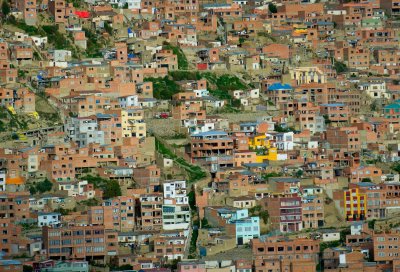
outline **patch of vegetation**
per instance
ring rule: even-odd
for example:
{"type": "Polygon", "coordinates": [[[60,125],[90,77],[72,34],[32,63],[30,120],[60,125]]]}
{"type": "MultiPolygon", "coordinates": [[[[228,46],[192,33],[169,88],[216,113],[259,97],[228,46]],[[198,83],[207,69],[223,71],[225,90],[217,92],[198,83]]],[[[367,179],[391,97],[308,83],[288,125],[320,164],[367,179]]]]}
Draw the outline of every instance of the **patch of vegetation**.
{"type": "Polygon", "coordinates": [[[274,3],[269,3],[268,8],[271,13],[277,13],[278,12],[277,7],[274,3]]]}
{"type": "Polygon", "coordinates": [[[335,61],[334,64],[334,68],[338,74],[343,73],[348,71],[348,68],[346,64],[342,62],[338,61],[335,61]]]}
{"type": "Polygon", "coordinates": [[[35,183],[30,186],[29,190],[32,195],[38,193],[40,193],[41,194],[52,190],[53,186],[53,183],[49,180],[46,177],[46,179],[40,182],[35,183]]]}
{"type": "Polygon", "coordinates": [[[372,219],[374,220],[368,221],[368,228],[374,230],[376,221],[376,219],[372,219]]]}
{"type": "Polygon", "coordinates": [[[331,120],[330,120],[328,115],[327,114],[323,115],[323,116],[325,124],[330,124],[331,122],[331,120]]]}
{"type": "Polygon", "coordinates": [[[190,244],[189,250],[189,254],[188,259],[195,259],[197,255],[197,243],[198,235],[199,221],[197,220],[196,219],[193,223],[193,229],[190,244]]]}
{"type": "Polygon", "coordinates": [[[396,163],[392,165],[391,169],[399,173],[400,173],[400,163],[398,162],[396,162],[396,163]]]}
{"type": "Polygon", "coordinates": [[[153,92],[154,98],[159,99],[166,100],[170,100],[174,94],[179,93],[181,90],[179,86],[175,81],[170,79],[166,76],[163,78],[152,78],[152,77],[143,79],[146,82],[152,82],[153,84],[153,92]]]}
{"type": "Polygon", "coordinates": [[[190,191],[188,194],[188,199],[189,205],[191,209],[191,210],[195,211],[196,209],[196,200],[195,191],[190,191]]]}
{"type": "Polygon", "coordinates": [[[76,207],[72,209],[65,209],[60,207],[60,208],[54,210],[54,212],[58,212],[59,213],[63,216],[68,215],[73,212],[76,212],[77,211],[76,207]]]}
{"type": "Polygon", "coordinates": [[[175,134],[167,138],[170,139],[185,139],[188,137],[183,133],[175,133],[175,134]]]}
{"type": "Polygon", "coordinates": [[[112,271],[129,271],[133,269],[133,266],[129,264],[127,264],[117,267],[111,267],[112,271]]]}
{"type": "Polygon", "coordinates": [[[18,223],[18,226],[19,224],[22,228],[22,231],[29,231],[37,229],[39,229],[39,226],[38,228],[37,223],[18,223]]]}
{"type": "Polygon", "coordinates": [[[203,218],[201,221],[201,228],[203,229],[212,228],[212,227],[209,223],[207,219],[204,217],[203,218]]]}
{"type": "Polygon", "coordinates": [[[188,181],[191,182],[195,182],[202,179],[206,177],[206,173],[201,167],[197,165],[193,165],[189,163],[183,158],[179,157],[173,152],[169,149],[157,138],[155,138],[156,150],[166,158],[172,159],[176,163],[182,167],[184,169],[188,176],[188,181]]]}
{"type": "Polygon", "coordinates": [[[294,176],[297,178],[301,178],[303,175],[304,171],[301,169],[300,169],[296,171],[294,176]]]}
{"type": "Polygon", "coordinates": [[[77,204],[84,206],[97,206],[101,203],[100,202],[97,198],[89,198],[91,199],[81,201],[77,204]]]}
{"type": "Polygon", "coordinates": [[[209,73],[203,73],[202,75],[212,84],[216,85],[216,88],[222,91],[243,90],[247,88],[247,85],[242,82],[237,76],[225,74],[220,76],[217,76],[216,74],[208,72],[209,73]]]}
{"type": "Polygon", "coordinates": [[[271,40],[271,41],[275,42],[277,41],[276,38],[269,33],[265,32],[258,32],[257,35],[261,37],[265,37],[271,40]]]}
{"type": "Polygon", "coordinates": [[[102,57],[102,53],[100,52],[101,48],[102,48],[98,38],[98,35],[93,31],[87,28],[83,28],[83,30],[87,39],[87,49],[85,50],[86,56],[93,58],[102,57]]]}
{"type": "Polygon", "coordinates": [[[249,209],[249,212],[250,216],[258,216],[263,220],[264,224],[266,224],[268,223],[269,215],[268,211],[261,209],[263,208],[259,205],[258,205],[249,209]]]}
{"type": "Polygon", "coordinates": [[[340,242],[344,243],[346,240],[346,236],[350,234],[351,234],[351,232],[350,228],[347,228],[340,231],[340,242]]]}
{"type": "Polygon", "coordinates": [[[113,33],[113,29],[111,25],[107,22],[104,22],[104,29],[108,34],[112,35],[113,33]]]}
{"type": "Polygon", "coordinates": [[[168,73],[171,78],[175,81],[190,80],[199,80],[202,78],[202,74],[200,72],[196,71],[169,71],[168,73]]]}
{"type": "Polygon", "coordinates": [[[178,61],[178,69],[180,69],[185,70],[189,68],[188,61],[182,49],[177,46],[174,46],[168,43],[165,43],[164,45],[164,49],[171,50],[172,50],[175,55],[177,55],[178,61]]]}
{"type": "Polygon", "coordinates": [[[97,176],[87,175],[81,178],[83,180],[87,180],[89,184],[93,184],[95,188],[101,189],[103,192],[103,199],[107,199],[122,195],[121,189],[119,184],[117,181],[113,180],[104,179],[104,178],[97,176]]]}
{"type": "Polygon", "coordinates": [[[268,181],[270,179],[268,178],[275,177],[281,177],[282,175],[281,173],[271,172],[272,173],[267,173],[262,175],[262,178],[268,181]]]}
{"type": "Polygon", "coordinates": [[[70,42],[63,34],[59,32],[58,27],[57,25],[44,25],[42,28],[48,38],[48,42],[52,44],[53,44],[55,49],[65,49],[69,50],[73,49],[73,45],[70,42]]]}
{"type": "Polygon", "coordinates": [[[8,24],[13,25],[18,28],[30,35],[42,35],[45,33],[38,28],[34,26],[27,25],[24,21],[20,20],[18,20],[13,16],[9,16],[7,22],[8,24]]]}
{"type": "Polygon", "coordinates": [[[27,265],[23,265],[23,272],[33,272],[34,270],[32,266],[27,265]]]}
{"type": "Polygon", "coordinates": [[[339,241],[332,241],[330,242],[324,242],[320,243],[320,253],[323,253],[325,249],[330,248],[337,247],[341,245],[341,242],[339,241]]]}
{"type": "Polygon", "coordinates": [[[84,3],[83,1],[79,0],[67,0],[67,3],[72,3],[75,8],[79,8],[82,7],[82,3],[84,3]]]}
{"type": "Polygon", "coordinates": [[[360,181],[363,182],[370,182],[371,184],[372,180],[369,178],[364,178],[360,181]]]}
{"type": "Polygon", "coordinates": [[[294,128],[288,127],[282,127],[281,125],[277,124],[275,126],[275,131],[278,132],[289,132],[294,131],[294,128]]]}
{"type": "Polygon", "coordinates": [[[9,0],[3,0],[2,3],[1,10],[4,17],[7,17],[11,10],[10,5],[8,1],[9,0]]]}

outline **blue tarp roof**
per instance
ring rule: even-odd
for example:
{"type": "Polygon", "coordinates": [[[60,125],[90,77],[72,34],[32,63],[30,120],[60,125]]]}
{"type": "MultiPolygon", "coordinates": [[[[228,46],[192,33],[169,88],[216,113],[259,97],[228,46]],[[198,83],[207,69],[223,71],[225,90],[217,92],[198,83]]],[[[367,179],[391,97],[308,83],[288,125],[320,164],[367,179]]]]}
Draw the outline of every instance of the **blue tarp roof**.
{"type": "Polygon", "coordinates": [[[291,85],[287,84],[278,83],[274,83],[270,86],[269,86],[268,90],[272,91],[281,90],[292,90],[292,89],[291,85]]]}
{"type": "Polygon", "coordinates": [[[326,104],[321,104],[321,106],[328,107],[332,107],[345,106],[345,104],[341,103],[330,103],[326,104]]]}
{"type": "Polygon", "coordinates": [[[207,131],[209,132],[205,132],[194,134],[191,135],[193,136],[211,136],[222,135],[227,136],[227,133],[223,131],[207,131]]]}

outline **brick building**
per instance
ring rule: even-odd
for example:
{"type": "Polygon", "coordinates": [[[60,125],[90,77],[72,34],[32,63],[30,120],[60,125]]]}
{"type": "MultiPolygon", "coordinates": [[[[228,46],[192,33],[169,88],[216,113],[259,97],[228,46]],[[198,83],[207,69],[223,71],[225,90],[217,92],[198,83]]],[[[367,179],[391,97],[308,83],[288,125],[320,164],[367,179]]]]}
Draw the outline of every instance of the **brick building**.
{"type": "Polygon", "coordinates": [[[62,259],[66,260],[70,259],[97,260],[101,262],[104,262],[108,256],[118,255],[118,236],[116,231],[106,229],[104,225],[61,225],[57,227],[43,227],[42,231],[44,248],[46,251],[46,257],[53,259],[62,259]]]}

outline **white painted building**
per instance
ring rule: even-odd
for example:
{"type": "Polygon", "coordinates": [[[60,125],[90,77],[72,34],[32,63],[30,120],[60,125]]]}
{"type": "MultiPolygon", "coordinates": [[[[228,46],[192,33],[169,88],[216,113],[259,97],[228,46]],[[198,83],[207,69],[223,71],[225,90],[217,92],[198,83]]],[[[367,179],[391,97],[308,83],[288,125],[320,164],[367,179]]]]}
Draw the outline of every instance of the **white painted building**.
{"type": "Polygon", "coordinates": [[[39,170],[39,163],[38,155],[34,154],[29,154],[28,157],[28,171],[29,173],[36,172],[39,170]]]}
{"type": "Polygon", "coordinates": [[[283,151],[293,150],[294,146],[294,133],[292,132],[281,132],[283,133],[267,134],[266,133],[267,138],[268,136],[270,140],[272,140],[273,145],[279,150],[285,150],[283,151]]]}
{"type": "Polygon", "coordinates": [[[90,118],[70,118],[65,126],[65,131],[67,132],[67,136],[73,141],[77,143],[79,147],[85,146],[91,143],[97,143],[103,146],[104,142],[104,132],[98,130],[98,125],[97,120],[90,118]]]}
{"type": "Polygon", "coordinates": [[[43,37],[35,36],[31,36],[31,38],[34,43],[37,47],[41,47],[46,45],[48,42],[48,38],[47,36],[43,37]]]}
{"type": "Polygon", "coordinates": [[[167,181],[163,184],[164,200],[164,204],[170,204],[174,203],[180,205],[185,205],[189,203],[188,196],[187,198],[186,181],[184,180],[175,181],[167,181]]]}
{"type": "Polygon", "coordinates": [[[340,231],[332,230],[324,230],[326,231],[322,231],[322,238],[323,242],[327,242],[338,241],[340,240],[340,231]]]}
{"type": "Polygon", "coordinates": [[[61,214],[59,213],[39,213],[38,216],[38,226],[40,227],[47,226],[51,226],[56,225],[61,223],[61,214]]]}
{"type": "Polygon", "coordinates": [[[166,230],[189,229],[191,217],[190,214],[189,200],[187,195],[186,184],[186,180],[175,180],[173,181],[166,181],[163,185],[164,198],[163,213],[163,229],[166,230]]]}
{"type": "Polygon", "coordinates": [[[0,171],[0,191],[4,192],[6,189],[6,172],[4,171],[0,171]]]}
{"type": "Polygon", "coordinates": [[[136,95],[126,95],[128,96],[123,96],[118,98],[119,104],[121,108],[134,107],[139,106],[138,96],[136,95]]]}
{"type": "Polygon", "coordinates": [[[164,204],[162,209],[162,213],[163,221],[162,220],[164,230],[169,230],[188,229],[190,225],[191,218],[190,213],[190,209],[189,205],[168,205],[164,204]]]}
{"type": "Polygon", "coordinates": [[[84,180],[82,180],[82,181],[62,183],[62,182],[58,184],[58,189],[61,191],[67,191],[69,196],[73,197],[78,196],[86,196],[89,200],[89,198],[93,198],[95,195],[95,191],[93,190],[86,190],[88,183],[88,181],[84,180]]]}
{"type": "Polygon", "coordinates": [[[390,94],[387,91],[386,82],[384,81],[372,81],[365,83],[359,84],[358,88],[372,98],[378,99],[385,98],[390,98],[390,94]]]}
{"type": "Polygon", "coordinates": [[[72,56],[72,52],[69,50],[54,50],[53,57],[54,55],[54,61],[57,62],[64,62],[70,60],[72,56]]]}

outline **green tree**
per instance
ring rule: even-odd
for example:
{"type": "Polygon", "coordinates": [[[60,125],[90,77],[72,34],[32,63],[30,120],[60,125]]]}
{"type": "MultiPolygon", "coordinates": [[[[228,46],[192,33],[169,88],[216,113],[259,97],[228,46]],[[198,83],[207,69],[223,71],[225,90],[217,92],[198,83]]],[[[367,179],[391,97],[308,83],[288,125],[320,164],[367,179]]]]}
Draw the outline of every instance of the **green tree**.
{"type": "Polygon", "coordinates": [[[120,186],[118,182],[114,180],[110,180],[110,181],[106,183],[104,190],[104,192],[103,197],[107,199],[110,198],[112,198],[117,196],[121,196],[122,194],[120,186]]]}
{"type": "Polygon", "coordinates": [[[2,9],[2,13],[4,17],[7,17],[10,12],[11,11],[10,6],[8,2],[8,0],[3,0],[1,8],[2,9]]]}
{"type": "Polygon", "coordinates": [[[196,208],[196,202],[195,191],[190,191],[188,194],[188,199],[190,208],[193,210],[197,209],[196,208]]]}
{"type": "Polygon", "coordinates": [[[400,163],[395,163],[392,167],[393,170],[399,173],[400,173],[400,163]]]}
{"type": "Polygon", "coordinates": [[[24,265],[23,266],[23,272],[33,272],[34,271],[32,266],[24,265]]]}
{"type": "Polygon", "coordinates": [[[376,223],[376,219],[372,219],[374,220],[368,221],[368,227],[373,230],[374,230],[375,224],[376,223]]]}
{"type": "Polygon", "coordinates": [[[113,29],[111,25],[107,22],[104,23],[104,28],[107,33],[111,35],[112,35],[113,31],[113,29]]]}
{"type": "Polygon", "coordinates": [[[303,174],[303,170],[299,169],[296,173],[295,175],[297,178],[301,178],[303,174]]]}
{"type": "Polygon", "coordinates": [[[335,61],[334,66],[334,68],[338,74],[341,73],[347,72],[348,70],[347,65],[344,63],[339,61],[335,61]]]}
{"type": "Polygon", "coordinates": [[[238,99],[233,99],[231,103],[232,106],[238,108],[241,106],[241,101],[238,99]]]}
{"type": "Polygon", "coordinates": [[[53,187],[53,183],[49,180],[46,178],[45,180],[37,183],[36,185],[36,189],[39,193],[43,193],[46,192],[51,191],[52,187],[53,187]]]}
{"type": "Polygon", "coordinates": [[[123,265],[117,268],[117,271],[119,271],[132,270],[133,268],[133,266],[129,264],[124,264],[126,265],[123,265]]]}
{"type": "Polygon", "coordinates": [[[265,174],[262,176],[262,177],[268,181],[270,177],[280,177],[283,175],[280,173],[273,172],[265,174]]]}
{"type": "Polygon", "coordinates": [[[266,224],[268,223],[269,215],[268,211],[264,210],[262,211],[260,211],[259,216],[263,221],[265,225],[266,224]]]}
{"type": "Polygon", "coordinates": [[[369,178],[364,178],[360,181],[363,182],[371,182],[373,181],[369,178]]]}
{"type": "Polygon", "coordinates": [[[36,186],[31,186],[29,189],[30,194],[33,195],[37,193],[37,191],[35,187],[36,186]]]}
{"type": "Polygon", "coordinates": [[[277,13],[278,12],[277,7],[275,4],[271,3],[269,3],[268,7],[270,12],[273,13],[277,13]]]}

